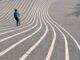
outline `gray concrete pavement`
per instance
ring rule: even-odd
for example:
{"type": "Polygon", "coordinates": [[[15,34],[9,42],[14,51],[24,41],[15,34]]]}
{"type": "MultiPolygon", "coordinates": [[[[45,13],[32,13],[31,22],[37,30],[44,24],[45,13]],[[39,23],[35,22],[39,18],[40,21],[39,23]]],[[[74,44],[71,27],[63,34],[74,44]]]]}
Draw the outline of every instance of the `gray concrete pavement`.
{"type": "MultiPolygon", "coordinates": [[[[60,0],[61,1],[57,0],[18,0],[14,1],[10,0],[11,1],[7,1],[4,5],[4,9],[2,10],[2,8],[0,8],[0,12],[3,11],[6,13],[0,16],[0,28],[1,26],[0,35],[0,60],[80,60],[80,48],[79,33],[79,27],[78,29],[79,24],[79,20],[75,20],[80,18],[78,18],[69,16],[66,16],[67,12],[70,13],[70,8],[72,8],[79,0],[74,1],[70,0],[64,0],[66,1],[60,0]],[[15,25],[15,21],[12,16],[12,10],[15,8],[19,9],[18,11],[22,14],[24,14],[21,17],[21,26],[17,27],[15,25]],[[6,8],[8,9],[5,10],[5,8],[6,8]],[[10,10],[11,14],[9,12],[10,10]],[[9,14],[6,14],[7,13],[9,14]],[[5,18],[2,18],[3,17],[5,18]],[[10,17],[12,18],[9,18],[10,17]],[[68,19],[70,20],[67,20],[68,19]],[[12,20],[14,21],[11,21],[12,20]]],[[[0,3],[4,3],[5,1],[4,2],[0,2],[0,3]]]]}

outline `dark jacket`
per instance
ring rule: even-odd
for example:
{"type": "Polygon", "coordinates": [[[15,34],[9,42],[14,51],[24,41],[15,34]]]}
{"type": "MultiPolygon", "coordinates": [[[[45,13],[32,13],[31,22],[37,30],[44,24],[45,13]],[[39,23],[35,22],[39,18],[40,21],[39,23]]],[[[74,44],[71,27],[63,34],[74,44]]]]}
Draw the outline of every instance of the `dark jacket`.
{"type": "Polygon", "coordinates": [[[19,17],[21,15],[17,12],[14,12],[14,17],[19,17]]]}

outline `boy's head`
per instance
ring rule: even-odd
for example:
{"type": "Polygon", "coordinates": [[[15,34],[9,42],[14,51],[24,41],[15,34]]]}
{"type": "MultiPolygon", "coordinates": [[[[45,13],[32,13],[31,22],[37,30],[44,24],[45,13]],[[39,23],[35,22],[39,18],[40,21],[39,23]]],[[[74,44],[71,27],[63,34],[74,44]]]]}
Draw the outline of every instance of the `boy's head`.
{"type": "Polygon", "coordinates": [[[15,9],[15,13],[17,10],[18,9],[15,9]]]}

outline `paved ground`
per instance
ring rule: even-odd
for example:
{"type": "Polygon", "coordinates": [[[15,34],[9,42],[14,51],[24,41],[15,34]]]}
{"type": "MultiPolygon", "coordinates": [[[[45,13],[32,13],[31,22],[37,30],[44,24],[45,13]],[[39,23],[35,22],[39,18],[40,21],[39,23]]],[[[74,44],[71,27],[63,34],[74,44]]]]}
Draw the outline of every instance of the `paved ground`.
{"type": "MultiPolygon", "coordinates": [[[[80,22],[77,20],[76,22],[76,19],[79,19],[79,16],[78,18],[74,17],[73,19],[72,15],[73,14],[67,14],[68,8],[68,6],[69,6],[73,7],[72,3],[74,2],[78,3],[76,1],[68,0],[65,1],[61,0],[62,1],[54,0],[6,0],[8,1],[3,0],[1,1],[0,2],[0,20],[0,60],[80,60],[80,46],[79,33],[76,32],[79,32],[79,27],[77,30],[76,27],[80,24],[76,24],[80,22]],[[13,17],[13,12],[16,7],[21,15],[20,17],[21,25],[22,26],[16,27],[14,18],[13,17]],[[67,8],[65,8],[65,4],[66,6],[67,8]],[[75,28],[73,28],[73,24],[74,26],[75,28]],[[77,34],[78,36],[77,38],[76,36],[77,34]],[[66,20],[69,19],[68,21],[66,20]],[[70,19],[71,17],[72,19],[70,19]],[[74,24],[75,22],[75,26],[74,24]],[[73,30],[74,29],[76,30],[73,30]],[[74,37],[75,36],[75,39],[74,37]]],[[[74,5],[75,7],[75,4],[74,5]]]]}
{"type": "Polygon", "coordinates": [[[56,20],[55,21],[57,22],[69,32],[72,34],[70,35],[73,35],[77,40],[77,42],[78,40],[80,45],[80,12],[79,13],[80,9],[80,6],[76,6],[79,4],[80,4],[80,0],[67,0],[63,1],[65,0],[59,0],[61,1],[57,0],[57,2],[51,4],[50,8],[49,9],[49,13],[52,18],[54,18],[55,16],[56,20]],[[75,16],[78,15],[79,17],[75,16]],[[52,12],[53,12],[53,13],[52,14],[52,12]],[[73,15],[70,15],[71,14],[73,15]]]}

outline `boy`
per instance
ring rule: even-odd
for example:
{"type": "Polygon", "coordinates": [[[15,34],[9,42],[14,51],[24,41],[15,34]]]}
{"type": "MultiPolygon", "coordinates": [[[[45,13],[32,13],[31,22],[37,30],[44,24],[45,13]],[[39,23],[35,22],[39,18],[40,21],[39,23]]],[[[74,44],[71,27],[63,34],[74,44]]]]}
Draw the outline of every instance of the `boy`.
{"type": "Polygon", "coordinates": [[[16,25],[19,26],[20,26],[20,21],[19,16],[21,15],[17,12],[17,8],[16,10],[15,8],[14,17],[16,21],[16,25]]]}

